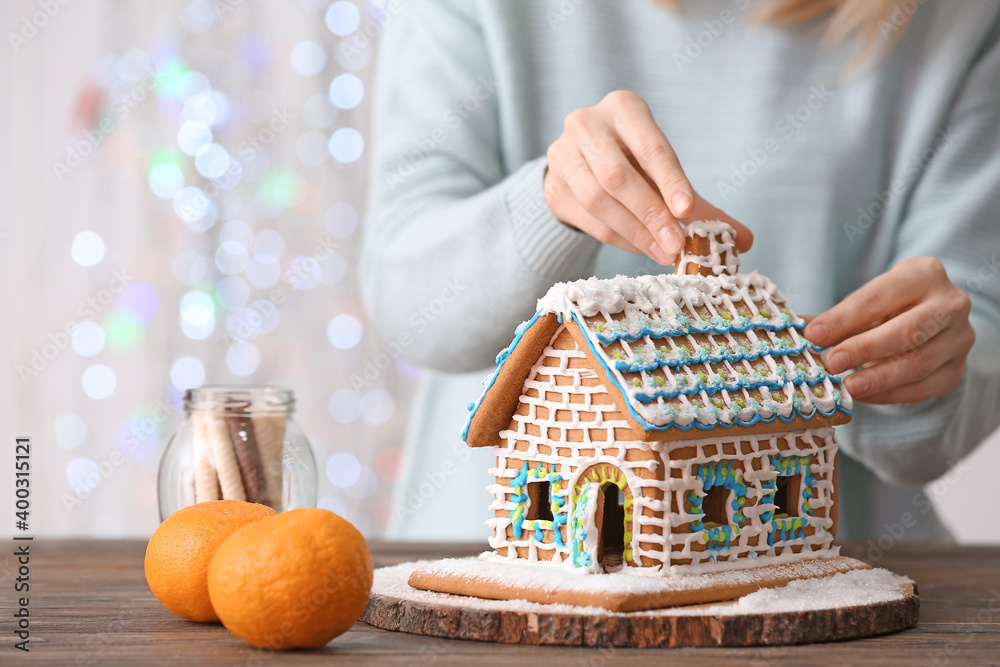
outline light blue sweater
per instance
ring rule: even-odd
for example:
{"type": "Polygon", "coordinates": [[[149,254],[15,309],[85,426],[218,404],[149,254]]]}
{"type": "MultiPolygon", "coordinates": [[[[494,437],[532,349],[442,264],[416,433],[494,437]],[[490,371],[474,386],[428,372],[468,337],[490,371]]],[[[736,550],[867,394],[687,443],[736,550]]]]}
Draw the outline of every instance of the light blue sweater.
{"type": "Polygon", "coordinates": [[[782,288],[796,312],[818,314],[907,256],[932,255],[942,259],[953,282],[971,293],[977,338],[963,385],[946,399],[905,406],[858,406],[853,423],[841,429],[841,537],[854,539],[880,536],[906,512],[916,518],[904,540],[947,536],[918,486],[939,476],[982,441],[1000,422],[1000,6],[998,0],[925,1],[900,42],[856,71],[844,72],[856,50],[820,46],[821,21],[793,29],[750,24],[758,3],[747,0],[689,0],[675,13],[646,0],[411,0],[401,3],[383,35],[378,76],[371,194],[362,255],[361,282],[364,299],[384,338],[401,342],[405,358],[431,370],[422,379],[407,444],[410,466],[396,499],[395,538],[485,539],[491,453],[466,449],[459,438],[467,403],[482,391],[478,381],[554,281],[664,271],[649,259],[606,246],[558,221],[547,211],[542,194],[546,147],[561,134],[564,116],[620,88],[645,98],[699,193],[755,230],[756,246],[742,257],[744,270],[760,269],[782,288]]]}

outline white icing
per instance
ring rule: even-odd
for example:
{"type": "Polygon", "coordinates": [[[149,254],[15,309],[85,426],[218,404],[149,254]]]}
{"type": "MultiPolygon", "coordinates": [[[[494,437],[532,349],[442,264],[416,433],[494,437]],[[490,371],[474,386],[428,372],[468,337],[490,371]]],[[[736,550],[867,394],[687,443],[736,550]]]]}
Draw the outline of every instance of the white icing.
{"type": "Polygon", "coordinates": [[[819,410],[828,415],[840,406],[851,412],[854,402],[842,385],[829,378],[818,357],[794,326],[805,322],[784,307],[784,298],[772,281],[757,272],[746,274],[712,276],[667,274],[606,279],[593,278],[554,285],[538,303],[539,311],[561,315],[564,321],[576,315],[596,351],[630,401],[633,411],[651,426],[662,427],[672,423],[686,428],[696,421],[701,425],[733,424],[735,420],[772,419],[776,414],[789,419],[797,403],[799,412],[807,417],[819,410]],[[666,366],[634,372],[618,370],[616,361],[638,364],[660,357],[673,363],[701,345],[694,336],[699,328],[727,328],[730,322],[765,325],[778,329],[751,328],[744,332],[705,333],[709,354],[724,349],[728,355],[765,353],[753,360],[694,363],[674,367],[666,366]],[[705,384],[700,378],[731,383],[742,374],[745,379],[785,385],[777,391],[764,386],[678,396],[643,402],[637,397],[659,389],[670,391],[705,384]],[[689,330],[685,335],[644,335],[630,342],[623,337],[605,344],[600,337],[621,334],[634,338],[645,330],[661,331],[689,330]],[[802,364],[803,378],[816,385],[794,384],[800,369],[796,364],[802,364]],[[776,350],[803,348],[798,355],[779,354],[776,350]],[[703,320],[695,308],[708,309],[708,321],[703,320]],[[737,335],[747,338],[747,348],[740,346],[737,335]]]}
{"type": "Polygon", "coordinates": [[[683,252],[675,270],[679,274],[686,274],[689,265],[708,268],[717,276],[725,273],[731,275],[736,274],[740,266],[740,262],[734,241],[735,231],[729,224],[718,220],[712,221],[697,221],[689,223],[685,228],[685,238],[691,238],[695,236],[708,237],[710,244],[709,254],[705,256],[694,256],[683,252]]]}
{"type": "MultiPolygon", "coordinates": [[[[580,513],[583,525],[591,527],[585,530],[582,539],[582,551],[588,556],[590,561],[589,565],[580,567],[567,560],[566,562],[574,569],[589,573],[601,573],[602,569],[598,559],[599,532],[596,528],[596,514],[600,489],[599,485],[592,483],[585,483],[579,493],[577,502],[574,506],[570,521],[571,525],[580,513]],[[585,508],[583,512],[578,512],[581,507],[585,508]]],[[[568,531],[571,538],[576,528],[568,531]]]]}

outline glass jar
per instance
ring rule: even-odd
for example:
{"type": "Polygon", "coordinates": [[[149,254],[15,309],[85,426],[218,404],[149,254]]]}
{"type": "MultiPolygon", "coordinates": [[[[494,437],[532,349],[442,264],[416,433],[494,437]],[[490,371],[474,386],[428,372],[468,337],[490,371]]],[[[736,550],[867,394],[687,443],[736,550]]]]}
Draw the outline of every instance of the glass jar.
{"type": "Polygon", "coordinates": [[[160,462],[158,477],[158,501],[161,521],[180,508],[203,501],[225,499],[243,500],[267,505],[279,512],[294,508],[315,506],[317,498],[317,471],[314,456],[308,440],[292,418],[294,396],[291,390],[268,386],[207,386],[186,390],[184,397],[185,420],[168,441],[160,462]]]}

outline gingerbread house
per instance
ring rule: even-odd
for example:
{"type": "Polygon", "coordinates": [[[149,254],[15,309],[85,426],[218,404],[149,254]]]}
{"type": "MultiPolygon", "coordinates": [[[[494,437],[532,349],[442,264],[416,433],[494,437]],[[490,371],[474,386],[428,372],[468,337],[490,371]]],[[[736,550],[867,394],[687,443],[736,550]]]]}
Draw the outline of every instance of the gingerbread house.
{"type": "Polygon", "coordinates": [[[556,562],[590,571],[676,574],[759,566],[835,556],[837,467],[834,427],[850,420],[852,401],[838,379],[825,371],[816,347],[801,335],[806,323],[790,311],[775,284],[757,272],[741,274],[731,226],[715,221],[687,225],[685,251],[673,274],[583,280],[555,285],[538,303],[537,314],[518,328],[512,344],[497,356],[497,369],[485,382],[485,393],[472,405],[463,439],[472,447],[494,447],[495,459],[490,543],[496,557],[556,562]]]}

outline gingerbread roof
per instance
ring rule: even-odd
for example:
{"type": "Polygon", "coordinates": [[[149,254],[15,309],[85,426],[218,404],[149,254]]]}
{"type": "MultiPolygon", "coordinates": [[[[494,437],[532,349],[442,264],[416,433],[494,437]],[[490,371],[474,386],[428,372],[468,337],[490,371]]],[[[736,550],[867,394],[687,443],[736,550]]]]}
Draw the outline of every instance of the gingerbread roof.
{"type": "MultiPolygon", "coordinates": [[[[834,418],[833,423],[845,423],[854,406],[838,377],[828,375],[820,360],[819,349],[801,335],[806,323],[787,308],[784,297],[771,280],[757,272],[738,273],[730,226],[715,222],[688,225],[688,238],[710,239],[712,252],[703,256],[687,255],[677,264],[694,275],[669,274],[603,279],[592,278],[553,286],[538,303],[535,317],[520,326],[513,343],[497,357],[498,368],[486,382],[485,394],[470,407],[471,413],[464,435],[470,445],[470,429],[496,381],[514,356],[521,357],[517,372],[524,373],[526,357],[534,363],[562,322],[573,328],[580,345],[624,399],[623,405],[645,431],[748,428],[773,423],[776,431],[795,421],[805,429],[814,417],[834,418]]],[[[517,404],[509,395],[489,410],[506,414],[491,416],[489,429],[503,430],[517,404]]]]}

